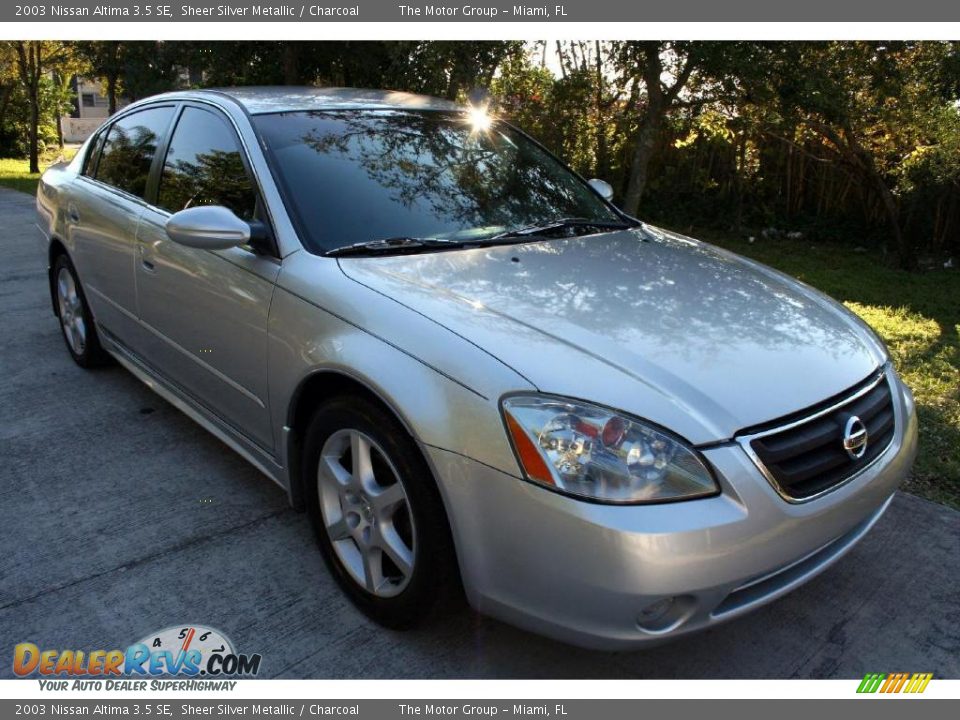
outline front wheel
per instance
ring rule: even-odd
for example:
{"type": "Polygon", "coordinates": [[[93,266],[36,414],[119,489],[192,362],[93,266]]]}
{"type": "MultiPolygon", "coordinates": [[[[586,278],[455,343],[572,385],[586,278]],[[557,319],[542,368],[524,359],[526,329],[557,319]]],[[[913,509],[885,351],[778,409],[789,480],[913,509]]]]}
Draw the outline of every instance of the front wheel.
{"type": "Polygon", "coordinates": [[[447,521],[440,495],[419,450],[400,424],[383,409],[361,397],[330,400],[317,410],[306,434],[303,468],[308,511],[321,552],[333,576],[356,606],[374,620],[389,627],[402,628],[414,626],[431,613],[438,601],[449,598],[460,585],[447,521]]]}

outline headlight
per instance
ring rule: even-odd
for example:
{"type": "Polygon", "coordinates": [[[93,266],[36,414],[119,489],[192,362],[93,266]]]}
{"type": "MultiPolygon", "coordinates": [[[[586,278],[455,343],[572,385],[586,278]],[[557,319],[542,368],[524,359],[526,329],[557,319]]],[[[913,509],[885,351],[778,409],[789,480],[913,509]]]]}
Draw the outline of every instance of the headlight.
{"type": "Polygon", "coordinates": [[[522,468],[529,480],[566,493],[606,503],[643,503],[696,498],[714,494],[719,491],[710,471],[695,451],[676,438],[638,419],[621,415],[608,409],[579,401],[536,395],[520,395],[504,398],[502,407],[507,428],[522,468]]]}

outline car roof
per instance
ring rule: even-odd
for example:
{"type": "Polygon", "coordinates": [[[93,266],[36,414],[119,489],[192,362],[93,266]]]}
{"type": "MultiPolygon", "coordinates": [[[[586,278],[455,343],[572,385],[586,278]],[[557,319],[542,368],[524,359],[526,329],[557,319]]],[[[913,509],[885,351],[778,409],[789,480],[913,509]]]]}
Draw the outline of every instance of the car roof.
{"type": "Polygon", "coordinates": [[[453,102],[433,97],[397,91],[330,87],[290,86],[251,86],[175,92],[166,97],[222,99],[225,95],[240,104],[251,114],[259,114],[326,109],[407,109],[453,111],[464,110],[463,106],[453,102]]]}

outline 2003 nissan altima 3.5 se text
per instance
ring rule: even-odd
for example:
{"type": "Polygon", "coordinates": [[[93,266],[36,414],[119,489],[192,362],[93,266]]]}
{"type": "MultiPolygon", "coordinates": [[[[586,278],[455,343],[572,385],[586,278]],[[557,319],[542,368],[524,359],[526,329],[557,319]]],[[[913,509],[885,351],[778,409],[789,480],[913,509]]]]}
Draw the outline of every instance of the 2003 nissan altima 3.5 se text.
{"type": "Polygon", "coordinates": [[[613,206],[609,184],[583,180],[524,133],[480,109],[403,93],[309,88],[246,88],[164,94],[133,104],[105,122],[70,163],[46,171],[37,194],[53,305],[72,359],[87,368],[112,357],[285,488],[293,504],[308,511],[323,558],[344,592],[364,613],[387,626],[411,626],[460,591],[482,613],[568,642],[596,648],[631,648],[716,624],[776,599],[834,563],[879,519],[916,455],[917,423],[912,395],[895,373],[885,347],[867,326],[826,296],[762,265],[629,217],[613,206]]]}

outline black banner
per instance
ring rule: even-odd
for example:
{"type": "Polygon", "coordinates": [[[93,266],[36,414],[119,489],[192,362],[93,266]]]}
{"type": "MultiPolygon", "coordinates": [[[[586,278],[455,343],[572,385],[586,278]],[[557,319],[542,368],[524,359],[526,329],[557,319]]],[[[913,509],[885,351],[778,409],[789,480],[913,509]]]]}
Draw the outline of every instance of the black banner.
{"type": "Polygon", "coordinates": [[[960,3],[945,3],[940,0],[916,0],[910,3],[879,0],[869,3],[846,0],[809,0],[803,3],[778,3],[767,0],[688,0],[682,3],[628,2],[621,0],[565,0],[561,3],[529,4],[480,0],[475,3],[454,3],[386,0],[347,0],[318,3],[259,2],[248,0],[200,0],[148,3],[125,0],[66,0],[62,2],[4,3],[0,8],[0,22],[13,22],[361,22],[381,21],[438,22],[676,22],[684,21],[725,22],[771,21],[888,22],[960,21],[960,3]]]}
{"type": "Polygon", "coordinates": [[[650,699],[566,700],[461,700],[360,700],[352,699],[330,700],[272,699],[256,700],[122,699],[76,700],[65,698],[56,700],[0,701],[0,718],[46,718],[70,716],[136,716],[174,720],[209,717],[308,718],[361,718],[365,720],[486,720],[490,718],[536,720],[543,717],[552,720],[637,720],[643,718],[723,718],[736,716],[738,720],[775,717],[779,720],[807,720],[811,717],[827,717],[835,715],[868,717],[872,720],[900,720],[907,712],[912,720],[923,720],[953,716],[958,702],[947,700],[858,699],[842,700],[672,700],[650,699]],[[904,706],[904,702],[910,702],[909,711],[904,706]]]}

